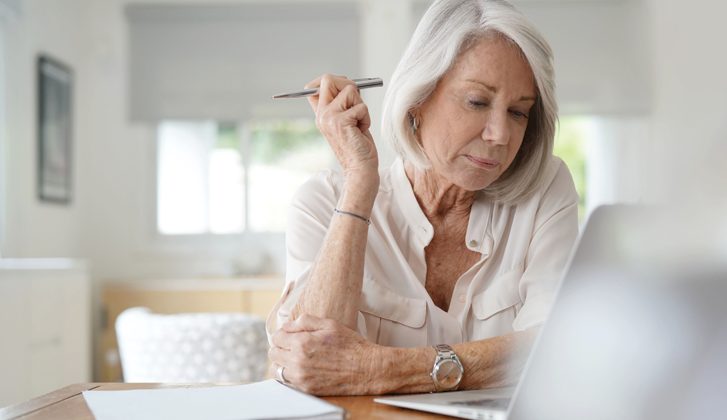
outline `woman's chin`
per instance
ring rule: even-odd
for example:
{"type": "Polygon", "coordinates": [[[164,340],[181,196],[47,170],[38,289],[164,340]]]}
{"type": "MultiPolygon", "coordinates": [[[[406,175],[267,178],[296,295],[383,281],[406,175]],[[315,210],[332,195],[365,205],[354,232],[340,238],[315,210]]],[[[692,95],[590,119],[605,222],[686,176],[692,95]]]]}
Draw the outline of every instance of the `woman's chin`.
{"type": "Polygon", "coordinates": [[[465,190],[474,192],[482,190],[486,188],[491,185],[493,181],[483,182],[481,178],[478,180],[464,180],[456,184],[460,187],[465,190]]]}
{"type": "Polygon", "coordinates": [[[484,174],[480,171],[468,171],[457,179],[456,185],[468,191],[479,191],[484,189],[491,185],[499,176],[499,174],[484,174]]]}

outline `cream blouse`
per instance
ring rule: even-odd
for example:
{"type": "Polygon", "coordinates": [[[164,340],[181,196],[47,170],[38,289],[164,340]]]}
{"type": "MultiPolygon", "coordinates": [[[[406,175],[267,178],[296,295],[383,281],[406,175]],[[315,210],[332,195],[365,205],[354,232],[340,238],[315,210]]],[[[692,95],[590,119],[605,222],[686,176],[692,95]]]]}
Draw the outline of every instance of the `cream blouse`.
{"type": "MultiPolygon", "coordinates": [[[[516,205],[496,204],[480,195],[476,198],[472,207],[465,240],[468,248],[481,254],[480,260],[457,279],[448,312],[434,304],[425,288],[426,270],[425,249],[433,237],[433,229],[417,202],[401,160],[396,160],[388,170],[382,171],[379,191],[372,212],[366,251],[362,295],[358,317],[358,331],[369,340],[387,346],[410,347],[479,340],[529,328],[541,324],[547,316],[560,278],[577,235],[577,194],[570,174],[561,159],[553,158],[543,180],[542,188],[528,199],[516,205]]],[[[280,300],[267,319],[268,334],[287,320],[304,287],[311,268],[325,236],[343,185],[342,174],[324,170],[300,188],[291,206],[286,237],[287,256],[286,285],[280,300]]]]}

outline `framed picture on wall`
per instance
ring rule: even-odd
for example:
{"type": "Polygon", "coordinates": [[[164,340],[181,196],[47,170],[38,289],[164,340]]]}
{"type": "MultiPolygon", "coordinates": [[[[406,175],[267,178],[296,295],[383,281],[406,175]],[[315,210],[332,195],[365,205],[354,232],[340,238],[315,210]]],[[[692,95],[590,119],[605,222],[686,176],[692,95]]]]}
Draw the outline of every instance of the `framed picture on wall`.
{"type": "Polygon", "coordinates": [[[38,197],[42,201],[66,204],[71,203],[72,191],[72,125],[73,111],[72,100],[73,76],[69,67],[60,62],[45,55],[40,55],[37,60],[38,104],[38,169],[37,173],[38,191],[38,197]]]}

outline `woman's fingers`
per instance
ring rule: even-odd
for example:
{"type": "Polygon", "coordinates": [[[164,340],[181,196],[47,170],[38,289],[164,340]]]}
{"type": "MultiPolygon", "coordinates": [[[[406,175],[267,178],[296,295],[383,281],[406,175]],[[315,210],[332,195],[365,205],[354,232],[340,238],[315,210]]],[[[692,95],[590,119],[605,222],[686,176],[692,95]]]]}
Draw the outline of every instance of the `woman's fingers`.
{"type": "Polygon", "coordinates": [[[284,366],[283,373],[286,382],[296,387],[304,384],[303,378],[307,372],[312,372],[317,370],[316,365],[319,361],[314,358],[315,353],[320,347],[319,341],[313,336],[313,332],[304,330],[297,332],[286,332],[281,329],[274,334],[272,338],[272,345],[268,351],[268,357],[271,362],[274,369],[274,374],[277,375],[277,367],[284,366]]]}
{"type": "Polygon", "coordinates": [[[281,348],[286,350],[290,350],[293,345],[293,333],[288,332],[281,328],[272,335],[271,339],[271,343],[273,346],[281,348]]]}
{"type": "Polygon", "coordinates": [[[291,355],[290,351],[272,345],[268,351],[268,357],[272,363],[278,366],[287,366],[291,365],[291,360],[289,360],[291,355]]]}
{"type": "Polygon", "coordinates": [[[373,192],[378,188],[378,154],[376,146],[370,133],[371,120],[368,109],[361,97],[360,92],[353,81],[345,77],[326,74],[313,80],[306,85],[309,88],[318,87],[319,93],[308,98],[309,102],[315,113],[316,119],[316,125],[330,145],[345,174],[361,174],[362,180],[359,184],[366,189],[365,194],[361,196],[361,201],[371,201],[375,196],[373,192]]]}
{"type": "Polygon", "coordinates": [[[318,94],[318,107],[319,111],[321,108],[326,106],[334,100],[338,94],[345,86],[337,84],[337,80],[339,79],[331,75],[326,74],[322,76],[318,94]]]}
{"type": "MultiPolygon", "coordinates": [[[[306,97],[314,113],[316,113],[318,106],[318,94],[306,97]]],[[[307,83],[304,87],[305,89],[314,88],[318,88],[320,85],[322,76],[320,76],[307,83]]]]}
{"type": "Polygon", "coordinates": [[[322,76],[319,76],[305,84],[304,88],[306,89],[318,87],[320,84],[320,83],[322,76]]]}
{"type": "Polygon", "coordinates": [[[325,74],[312,80],[304,86],[307,88],[319,88],[319,94],[308,96],[307,99],[313,110],[317,115],[320,106],[326,107],[347,85],[351,85],[355,86],[354,82],[344,76],[325,74]]]}
{"type": "Polygon", "coordinates": [[[369,111],[367,106],[364,102],[360,102],[354,105],[345,112],[349,113],[358,123],[358,128],[360,131],[365,133],[371,126],[371,121],[369,111]]]}
{"type": "Polygon", "coordinates": [[[329,103],[329,107],[338,111],[341,112],[345,111],[357,104],[363,103],[360,93],[355,84],[351,83],[352,84],[347,84],[341,88],[336,97],[329,103]]]}
{"type": "Polygon", "coordinates": [[[323,335],[336,330],[338,326],[334,320],[319,318],[308,314],[304,314],[296,320],[287,322],[277,331],[271,336],[272,348],[278,348],[283,351],[290,351],[302,353],[308,356],[315,352],[316,342],[320,337],[317,337],[313,334],[323,335]]]}
{"type": "Polygon", "coordinates": [[[268,354],[274,367],[283,366],[283,377],[293,386],[304,391],[321,395],[346,394],[354,395],[367,392],[371,380],[377,372],[373,369],[376,365],[370,361],[377,358],[377,346],[368,341],[355,331],[334,320],[303,314],[297,319],[284,324],[271,338],[272,345],[268,354]]]}
{"type": "Polygon", "coordinates": [[[357,127],[361,125],[362,120],[370,125],[370,118],[368,115],[368,109],[359,107],[353,112],[348,112],[358,105],[364,105],[361,99],[355,91],[355,87],[351,86],[347,86],[339,94],[325,109],[320,109],[316,116],[316,121],[319,128],[324,134],[340,134],[341,129],[347,127],[357,127]]]}
{"type": "Polygon", "coordinates": [[[351,86],[356,89],[354,82],[346,77],[326,74],[321,77],[318,96],[319,100],[318,106],[326,106],[332,102],[347,86],[351,86]]]}

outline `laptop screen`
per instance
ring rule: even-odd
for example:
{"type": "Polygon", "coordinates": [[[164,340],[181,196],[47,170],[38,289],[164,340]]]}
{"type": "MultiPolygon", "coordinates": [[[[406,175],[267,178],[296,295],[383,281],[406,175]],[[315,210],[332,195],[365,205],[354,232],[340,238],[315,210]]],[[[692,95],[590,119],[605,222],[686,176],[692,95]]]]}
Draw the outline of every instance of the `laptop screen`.
{"type": "Polygon", "coordinates": [[[695,389],[719,390],[704,384],[717,381],[714,372],[727,372],[727,357],[704,357],[711,353],[727,354],[727,268],[713,261],[696,263],[699,259],[667,258],[653,250],[661,248],[660,241],[677,240],[664,230],[664,220],[654,221],[658,214],[649,209],[618,206],[600,209],[592,215],[581,237],[549,318],[534,348],[515,395],[508,418],[513,420],[538,419],[688,419],[698,410],[722,400],[699,394],[688,398],[684,395],[695,389]]]}

